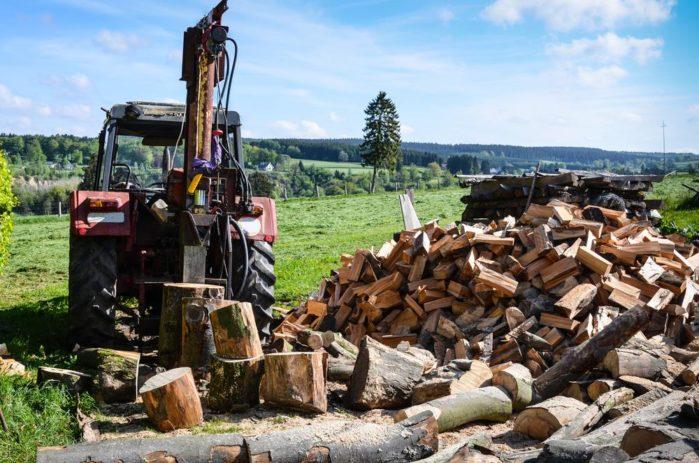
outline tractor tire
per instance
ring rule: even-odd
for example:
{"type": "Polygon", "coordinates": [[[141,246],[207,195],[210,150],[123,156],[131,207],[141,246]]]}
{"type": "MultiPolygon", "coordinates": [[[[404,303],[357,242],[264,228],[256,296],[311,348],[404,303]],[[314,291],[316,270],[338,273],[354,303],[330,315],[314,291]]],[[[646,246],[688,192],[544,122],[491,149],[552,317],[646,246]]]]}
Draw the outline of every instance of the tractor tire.
{"type": "MultiPolygon", "coordinates": [[[[271,322],[273,318],[272,307],[275,303],[274,288],[276,277],[274,271],[275,258],[271,244],[263,241],[248,241],[248,256],[249,264],[247,280],[241,290],[241,294],[235,297],[239,300],[251,303],[261,341],[265,342],[269,340],[271,322]]],[[[239,273],[242,274],[242,269],[238,269],[239,273]]]]}
{"type": "Polygon", "coordinates": [[[69,265],[69,308],[71,339],[82,347],[114,347],[117,337],[115,316],[117,297],[117,252],[116,239],[111,237],[76,237],[71,235],[70,240],[69,265]]]}

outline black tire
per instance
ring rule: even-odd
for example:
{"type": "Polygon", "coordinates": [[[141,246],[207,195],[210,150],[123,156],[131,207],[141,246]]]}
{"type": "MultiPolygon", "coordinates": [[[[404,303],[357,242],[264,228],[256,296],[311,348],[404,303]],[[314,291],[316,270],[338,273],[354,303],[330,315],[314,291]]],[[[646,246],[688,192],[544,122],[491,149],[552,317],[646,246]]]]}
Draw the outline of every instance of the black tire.
{"type": "Polygon", "coordinates": [[[116,239],[111,237],[77,237],[70,235],[69,272],[69,307],[71,339],[84,347],[107,347],[115,345],[117,337],[115,315],[117,298],[117,252],[116,239]]]}
{"type": "MultiPolygon", "coordinates": [[[[266,342],[270,336],[270,326],[273,318],[272,307],[275,303],[274,288],[276,277],[274,271],[275,258],[271,244],[263,241],[248,241],[248,257],[249,263],[247,280],[242,289],[238,299],[252,304],[261,341],[266,342]]],[[[238,271],[242,276],[242,267],[238,271]]],[[[234,241],[234,248],[238,247],[234,241]]]]}

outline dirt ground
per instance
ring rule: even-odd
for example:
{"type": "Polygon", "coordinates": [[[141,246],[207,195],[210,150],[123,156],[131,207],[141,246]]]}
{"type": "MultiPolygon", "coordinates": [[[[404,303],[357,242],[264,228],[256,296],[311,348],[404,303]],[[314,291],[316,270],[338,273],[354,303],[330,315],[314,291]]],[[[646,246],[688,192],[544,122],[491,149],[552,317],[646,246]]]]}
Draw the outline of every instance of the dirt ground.
{"type": "MultiPolygon", "coordinates": [[[[102,439],[147,438],[190,434],[213,433],[237,433],[247,436],[253,436],[296,427],[316,425],[320,422],[339,420],[349,421],[356,420],[388,425],[393,424],[393,410],[373,410],[365,412],[359,412],[346,409],[341,405],[341,397],[346,389],[344,385],[337,383],[328,383],[329,401],[328,412],[320,415],[304,414],[288,410],[260,405],[242,413],[230,414],[213,413],[205,407],[205,424],[191,430],[179,430],[166,434],[155,431],[150,425],[139,398],[137,403],[113,405],[101,405],[99,413],[92,417],[98,426],[102,439]]],[[[454,431],[440,433],[440,449],[459,442],[469,436],[480,433],[490,437],[493,442],[492,449],[496,451],[518,450],[535,446],[538,442],[512,431],[513,418],[504,423],[477,422],[468,424],[454,431]]]]}

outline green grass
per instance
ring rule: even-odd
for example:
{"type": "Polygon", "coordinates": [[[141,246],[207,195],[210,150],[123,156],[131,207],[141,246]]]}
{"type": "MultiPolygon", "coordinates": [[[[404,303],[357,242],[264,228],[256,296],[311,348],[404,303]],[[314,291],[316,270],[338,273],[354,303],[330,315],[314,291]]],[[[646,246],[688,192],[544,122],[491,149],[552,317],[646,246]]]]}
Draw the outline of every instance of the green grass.
{"type": "Polygon", "coordinates": [[[346,174],[350,172],[353,174],[368,173],[372,172],[372,168],[363,166],[359,163],[351,162],[340,162],[316,160],[298,159],[293,159],[292,163],[302,162],[306,167],[313,166],[334,172],[336,170],[346,174]]]}
{"type": "Polygon", "coordinates": [[[664,199],[665,207],[661,212],[663,219],[663,224],[668,230],[676,230],[689,235],[699,234],[699,202],[695,203],[691,201],[694,193],[682,185],[685,184],[699,190],[699,175],[681,174],[674,174],[669,176],[662,182],[654,186],[654,190],[648,197],[664,199]]]}

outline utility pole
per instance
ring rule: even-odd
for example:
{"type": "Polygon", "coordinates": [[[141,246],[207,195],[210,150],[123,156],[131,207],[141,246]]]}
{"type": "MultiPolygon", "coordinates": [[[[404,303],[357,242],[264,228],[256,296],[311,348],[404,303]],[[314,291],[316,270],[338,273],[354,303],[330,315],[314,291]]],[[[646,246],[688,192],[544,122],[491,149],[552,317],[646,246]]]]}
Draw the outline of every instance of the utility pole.
{"type": "Polygon", "coordinates": [[[663,174],[667,174],[666,165],[666,152],[665,133],[666,123],[663,121],[661,126],[662,130],[663,144],[663,174]]]}

